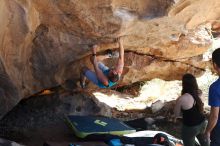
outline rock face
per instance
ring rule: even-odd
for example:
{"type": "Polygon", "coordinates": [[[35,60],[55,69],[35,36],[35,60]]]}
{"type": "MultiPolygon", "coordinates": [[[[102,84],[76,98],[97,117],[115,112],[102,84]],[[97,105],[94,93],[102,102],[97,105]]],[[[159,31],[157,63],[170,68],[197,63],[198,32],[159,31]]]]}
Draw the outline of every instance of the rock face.
{"type": "MultiPolygon", "coordinates": [[[[126,108],[122,111],[116,110],[119,106],[122,101],[118,100],[117,99],[118,107],[112,108],[111,103],[106,104],[106,101],[101,100],[101,97],[98,97],[98,95],[102,94],[106,94],[106,98],[104,99],[111,99],[113,95],[120,95],[123,99],[120,100],[130,100],[125,95],[121,95],[115,91],[110,91],[111,93],[105,89],[98,93],[93,92],[96,90],[87,90],[87,92],[75,91],[65,91],[59,87],[53,89],[50,93],[32,96],[27,99],[24,99],[20,102],[9,112],[0,120],[0,137],[13,140],[28,146],[42,146],[44,142],[49,141],[59,142],[70,141],[74,142],[75,138],[73,132],[66,122],[66,116],[70,114],[75,115],[94,115],[112,117],[126,121],[133,119],[137,119],[140,117],[151,117],[148,115],[152,115],[151,109],[147,109],[140,111],[126,111],[126,108]],[[106,93],[110,94],[108,96],[106,93]]],[[[138,123],[136,126],[147,128],[144,120],[142,124],[138,123]]],[[[134,122],[128,122],[127,124],[129,125],[134,122]]],[[[156,113],[152,114],[155,115],[156,113]]],[[[1,138],[0,143],[1,145],[1,138]]]]}
{"type": "MultiPolygon", "coordinates": [[[[89,46],[93,44],[99,44],[102,48],[98,51],[101,52],[109,48],[114,48],[118,46],[114,41],[117,37],[122,36],[124,41],[125,52],[125,69],[121,83],[123,85],[131,84],[138,81],[149,80],[157,77],[167,80],[179,79],[184,72],[189,72],[199,75],[204,72],[204,66],[201,55],[206,51],[210,44],[210,31],[213,25],[214,30],[219,30],[219,25],[218,20],[220,12],[220,4],[219,0],[184,0],[180,1],[176,0],[141,0],[137,1],[129,0],[70,0],[63,1],[44,0],[2,0],[0,3],[0,16],[1,20],[0,37],[0,72],[1,76],[0,95],[0,117],[8,111],[22,98],[27,97],[43,89],[55,86],[70,78],[75,80],[79,78],[79,70],[84,65],[91,67],[89,60],[90,49],[89,46]]],[[[107,60],[106,63],[110,65],[113,63],[107,60]]]]}
{"type": "MultiPolygon", "coordinates": [[[[95,101],[95,97],[89,92],[67,92],[59,91],[56,89],[54,90],[58,92],[51,92],[50,94],[44,95],[33,96],[27,99],[24,99],[20,102],[5,116],[0,121],[0,137],[14,140],[20,142],[24,143],[25,145],[38,146],[43,145],[43,142],[50,140],[55,141],[64,141],[69,140],[73,141],[74,137],[73,133],[67,125],[65,121],[67,115],[71,114],[76,115],[101,115],[111,117],[112,112],[110,108],[103,104],[99,103],[95,101]]],[[[1,145],[1,138],[0,143],[1,145]]]]}

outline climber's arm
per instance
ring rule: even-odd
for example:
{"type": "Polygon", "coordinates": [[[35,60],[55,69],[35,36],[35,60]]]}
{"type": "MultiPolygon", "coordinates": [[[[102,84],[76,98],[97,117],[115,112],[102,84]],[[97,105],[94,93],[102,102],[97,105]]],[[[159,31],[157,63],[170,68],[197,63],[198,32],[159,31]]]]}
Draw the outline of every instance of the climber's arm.
{"type": "Polygon", "coordinates": [[[106,77],[98,66],[98,61],[96,55],[96,48],[97,50],[96,46],[93,46],[92,51],[93,55],[92,53],[91,61],[94,67],[95,72],[99,81],[100,81],[104,84],[102,85],[108,86],[108,81],[107,77],[106,77]]]}
{"type": "Polygon", "coordinates": [[[116,65],[116,69],[119,75],[121,75],[123,71],[124,63],[124,50],[122,38],[118,38],[119,48],[119,56],[118,61],[116,65]]]}
{"type": "Polygon", "coordinates": [[[176,122],[176,119],[181,117],[182,116],[181,111],[181,110],[183,99],[181,95],[179,98],[178,96],[178,100],[177,98],[176,103],[174,109],[174,122],[176,122]]]}

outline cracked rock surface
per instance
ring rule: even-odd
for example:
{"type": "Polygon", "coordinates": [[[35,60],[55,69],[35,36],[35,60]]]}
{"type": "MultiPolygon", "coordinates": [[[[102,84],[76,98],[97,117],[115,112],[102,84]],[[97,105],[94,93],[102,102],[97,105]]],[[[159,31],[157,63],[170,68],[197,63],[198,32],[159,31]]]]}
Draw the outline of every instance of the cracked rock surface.
{"type": "MultiPolygon", "coordinates": [[[[198,76],[202,74],[206,65],[202,58],[202,54],[207,51],[211,43],[211,36],[210,31],[214,28],[217,32],[220,28],[219,22],[220,4],[219,0],[156,0],[152,1],[148,0],[141,0],[137,1],[129,0],[68,0],[64,1],[44,0],[2,0],[0,3],[0,16],[1,20],[0,37],[0,79],[1,83],[0,88],[0,118],[22,99],[46,88],[53,87],[62,83],[67,79],[79,80],[79,69],[85,65],[91,67],[89,60],[90,51],[89,46],[97,43],[101,46],[99,52],[114,48],[118,46],[114,39],[122,35],[124,42],[125,52],[125,68],[120,85],[128,85],[138,81],[143,81],[158,78],[169,80],[179,79],[186,72],[193,73],[198,76]]],[[[111,66],[115,62],[107,59],[105,63],[111,66]]]]}

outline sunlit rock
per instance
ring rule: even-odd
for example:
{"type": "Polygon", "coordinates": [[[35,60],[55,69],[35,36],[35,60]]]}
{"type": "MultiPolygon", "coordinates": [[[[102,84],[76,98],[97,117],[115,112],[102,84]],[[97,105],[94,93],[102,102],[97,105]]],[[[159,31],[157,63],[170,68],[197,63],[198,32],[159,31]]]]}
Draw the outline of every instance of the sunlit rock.
{"type": "MultiPolygon", "coordinates": [[[[1,109],[0,117],[12,108],[21,98],[25,98],[43,89],[53,87],[64,82],[67,79],[79,80],[79,69],[85,65],[92,67],[89,61],[90,45],[96,44],[100,45],[99,53],[109,48],[119,47],[114,39],[122,35],[124,42],[125,52],[125,68],[120,85],[126,85],[131,84],[135,82],[149,80],[155,78],[161,78],[167,80],[179,79],[186,72],[193,73],[198,76],[204,72],[205,64],[201,57],[203,53],[207,51],[211,43],[211,29],[218,31],[219,7],[220,7],[219,0],[185,0],[181,1],[175,0],[168,0],[164,1],[158,0],[151,1],[141,0],[137,1],[131,0],[69,0],[65,1],[43,0],[2,0],[0,3],[0,16],[1,20],[0,37],[0,57],[1,66],[0,70],[1,78],[1,109]]],[[[112,66],[112,61],[107,60],[106,63],[112,66]]]]}

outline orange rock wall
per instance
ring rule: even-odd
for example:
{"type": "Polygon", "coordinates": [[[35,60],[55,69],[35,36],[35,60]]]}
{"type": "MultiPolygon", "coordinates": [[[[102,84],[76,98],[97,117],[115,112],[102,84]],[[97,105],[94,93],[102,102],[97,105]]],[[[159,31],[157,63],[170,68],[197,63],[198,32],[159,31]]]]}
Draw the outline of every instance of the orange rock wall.
{"type": "MultiPolygon", "coordinates": [[[[208,48],[211,44],[209,31],[213,22],[218,22],[220,7],[219,0],[183,0],[179,1],[173,0],[141,0],[137,1],[131,0],[67,0],[63,1],[49,0],[2,0],[0,3],[0,47],[0,58],[1,66],[0,70],[2,85],[0,85],[2,101],[0,106],[4,111],[8,111],[12,107],[21,99],[29,96],[43,89],[55,86],[70,78],[79,79],[79,69],[84,65],[91,67],[89,60],[89,54],[91,54],[89,46],[93,44],[99,44],[101,47],[100,52],[110,48],[118,47],[114,42],[115,38],[122,36],[124,41],[125,52],[125,69],[121,83],[123,85],[131,84],[138,81],[149,80],[155,78],[161,78],[167,80],[179,79],[184,72],[190,72],[199,75],[203,72],[204,66],[201,56],[208,48]]],[[[111,65],[113,61],[106,61],[107,64],[111,65]]]]}

